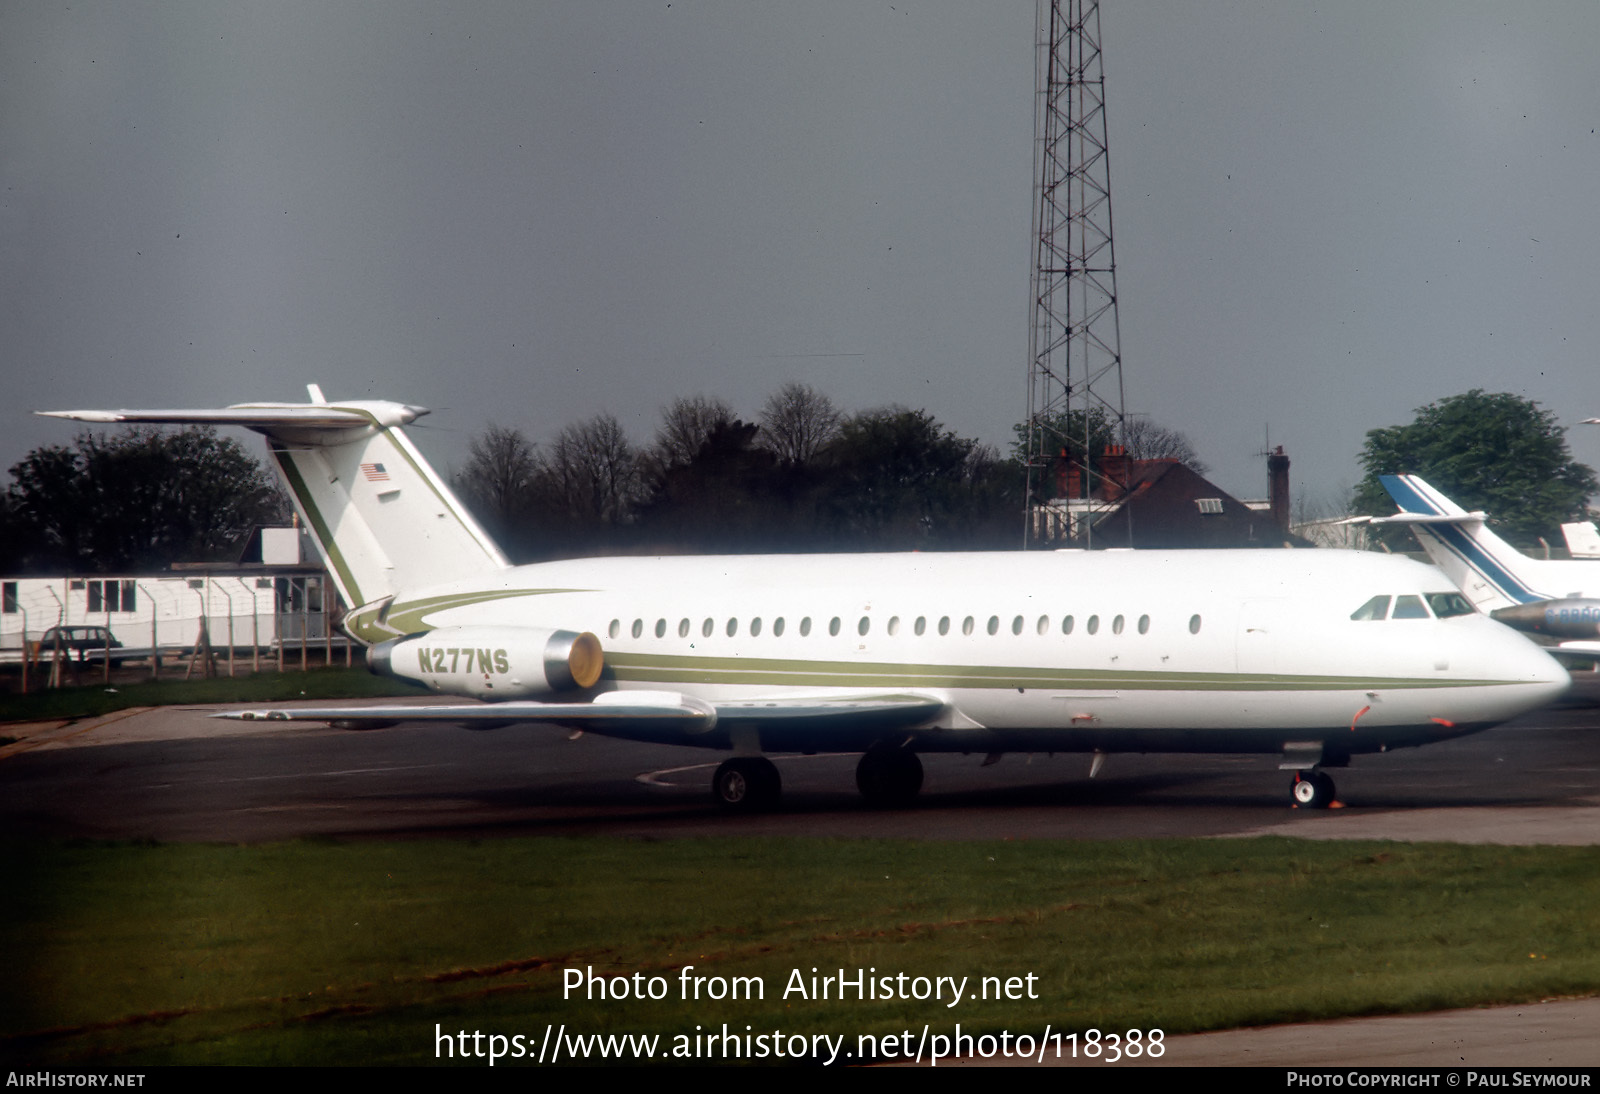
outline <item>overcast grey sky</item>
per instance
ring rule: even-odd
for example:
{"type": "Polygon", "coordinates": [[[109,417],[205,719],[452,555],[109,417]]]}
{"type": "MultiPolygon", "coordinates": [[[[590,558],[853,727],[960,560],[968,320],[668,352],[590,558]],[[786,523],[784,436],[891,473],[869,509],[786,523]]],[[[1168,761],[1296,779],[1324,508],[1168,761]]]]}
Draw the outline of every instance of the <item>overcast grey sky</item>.
{"type": "MultiPolygon", "coordinates": [[[[1034,2],[410,3],[7,2],[0,10],[0,371],[5,381],[0,467],[72,432],[28,410],[300,399],[311,380],[333,397],[387,397],[435,408],[417,441],[445,469],[461,464],[470,435],[491,420],[546,440],[564,424],[611,410],[642,443],[673,396],[719,394],[748,417],[781,382],[803,379],[852,410],[893,402],[927,409],[960,433],[1004,445],[1025,409],[1031,209],[1034,2]]],[[[1220,485],[1241,496],[1264,495],[1263,439],[1288,446],[1297,489],[1318,498],[1353,484],[1365,430],[1408,421],[1415,406],[1478,386],[1534,398],[1568,424],[1600,413],[1596,260],[1600,253],[1600,3],[1519,3],[1104,0],[1102,15],[1123,348],[1129,408],[1188,433],[1220,485]]],[[[1600,427],[1573,429],[1577,457],[1600,466],[1600,427]]]]}

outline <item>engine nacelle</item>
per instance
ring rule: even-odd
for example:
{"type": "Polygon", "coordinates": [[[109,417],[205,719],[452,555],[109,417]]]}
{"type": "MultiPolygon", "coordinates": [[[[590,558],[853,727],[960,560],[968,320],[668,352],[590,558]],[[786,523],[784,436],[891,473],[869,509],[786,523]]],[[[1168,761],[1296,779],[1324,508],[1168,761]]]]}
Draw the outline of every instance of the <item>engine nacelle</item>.
{"type": "Polygon", "coordinates": [[[1490,612],[1492,617],[1517,629],[1564,639],[1593,639],[1600,635],[1600,600],[1589,598],[1565,598],[1531,602],[1490,612]]]}
{"type": "Polygon", "coordinates": [[[416,681],[438,692],[490,700],[524,699],[592,687],[600,677],[605,662],[600,642],[593,633],[521,627],[446,627],[381,643],[368,650],[369,666],[374,673],[416,681]]]}

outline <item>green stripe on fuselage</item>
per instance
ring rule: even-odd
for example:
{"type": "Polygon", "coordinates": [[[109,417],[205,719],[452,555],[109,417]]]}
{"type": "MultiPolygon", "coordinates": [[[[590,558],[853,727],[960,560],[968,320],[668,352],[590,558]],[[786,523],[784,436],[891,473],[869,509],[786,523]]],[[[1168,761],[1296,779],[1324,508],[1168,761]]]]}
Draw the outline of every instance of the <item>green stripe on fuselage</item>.
{"type": "Polygon", "coordinates": [[[591,592],[595,590],[568,588],[529,588],[440,594],[435,596],[409,600],[392,605],[386,617],[386,625],[402,634],[418,633],[440,625],[427,623],[423,617],[433,613],[514,598],[566,593],[591,592]]]}
{"type": "Polygon", "coordinates": [[[916,687],[927,688],[1188,691],[1318,691],[1444,688],[1501,685],[1511,681],[1420,678],[1175,672],[859,662],[656,655],[606,651],[606,674],[614,680],[630,682],[839,687],[916,687]]]}

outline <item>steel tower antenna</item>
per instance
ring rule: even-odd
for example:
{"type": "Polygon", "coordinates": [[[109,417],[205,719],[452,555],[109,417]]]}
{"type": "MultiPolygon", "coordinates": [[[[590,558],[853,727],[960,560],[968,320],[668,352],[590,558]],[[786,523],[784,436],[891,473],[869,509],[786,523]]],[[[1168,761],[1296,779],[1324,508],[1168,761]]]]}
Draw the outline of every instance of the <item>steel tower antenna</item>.
{"type": "Polygon", "coordinates": [[[1027,417],[1027,481],[1024,544],[1073,538],[1088,544],[1089,519],[1072,519],[1072,510],[1087,518],[1100,454],[1094,447],[1123,442],[1125,421],[1105,115],[1098,0],[1038,0],[1036,35],[1035,255],[1027,417]],[[1080,472],[1072,475],[1060,460],[1064,450],[1080,472]]]}

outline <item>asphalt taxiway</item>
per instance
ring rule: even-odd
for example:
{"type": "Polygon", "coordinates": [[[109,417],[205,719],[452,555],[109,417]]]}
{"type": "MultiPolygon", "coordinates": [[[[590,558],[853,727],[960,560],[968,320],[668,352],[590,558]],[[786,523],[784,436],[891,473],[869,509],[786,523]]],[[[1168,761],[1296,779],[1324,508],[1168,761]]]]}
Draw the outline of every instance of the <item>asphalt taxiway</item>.
{"type": "Polygon", "coordinates": [[[635,744],[532,724],[482,732],[417,722],[363,733],[289,722],[227,722],[209,717],[214,707],[124,711],[76,723],[7,727],[17,741],[0,749],[0,822],[7,831],[52,836],[246,842],[313,836],[366,837],[467,834],[608,834],[634,836],[789,834],[928,839],[1028,838],[1075,839],[1293,835],[1298,837],[1576,844],[1600,843],[1600,712],[1588,684],[1576,700],[1478,735],[1354,760],[1349,768],[1333,771],[1343,808],[1311,812],[1289,808],[1288,779],[1271,756],[1110,756],[1096,779],[1085,755],[1010,755],[988,767],[980,755],[927,755],[925,790],[915,808],[885,811],[867,807],[854,791],[855,755],[777,757],[784,784],[784,807],[771,814],[742,817],[723,816],[709,798],[710,773],[725,755],[696,749],[635,744]]]}

